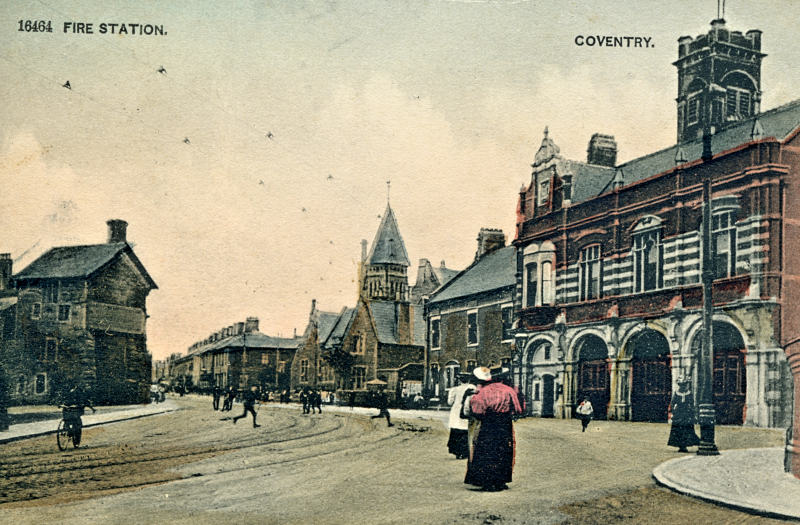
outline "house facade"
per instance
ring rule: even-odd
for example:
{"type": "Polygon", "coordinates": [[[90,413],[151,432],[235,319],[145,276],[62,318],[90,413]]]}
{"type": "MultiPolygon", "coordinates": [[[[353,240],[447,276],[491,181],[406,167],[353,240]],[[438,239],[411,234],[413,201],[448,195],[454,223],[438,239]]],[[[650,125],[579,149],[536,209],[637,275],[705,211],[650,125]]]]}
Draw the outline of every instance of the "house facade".
{"type": "MultiPolygon", "coordinates": [[[[2,352],[11,384],[10,396],[13,403],[47,402],[64,389],[79,385],[91,389],[92,400],[101,404],[139,403],[148,401],[151,375],[151,360],[146,343],[147,295],[157,286],[126,240],[127,222],[119,220],[109,220],[109,241],[104,244],[52,248],[13,276],[13,296],[5,298],[3,313],[4,329],[2,352]]],[[[10,257],[2,257],[4,277],[10,275],[10,257]]],[[[7,294],[12,287],[4,285],[7,294]]]]}
{"type": "Polygon", "coordinates": [[[787,235],[795,221],[790,186],[799,177],[795,138],[800,126],[800,101],[760,113],[761,33],[729,31],[722,20],[715,20],[707,34],[679,39],[678,78],[678,144],[622,164],[616,164],[616,143],[611,136],[597,134],[590,140],[586,162],[564,159],[547,131],[534,160],[531,183],[521,189],[517,213],[516,345],[513,365],[515,380],[530,402],[537,393],[553,404],[548,409],[560,417],[570,417],[583,396],[592,399],[596,417],[638,421],[667,421],[670,398],[679,376],[692,377],[695,393],[702,324],[701,256],[702,182],[707,176],[711,181],[711,196],[713,272],[713,393],[717,423],[786,426],[792,418],[792,382],[786,358],[786,342],[795,331],[789,319],[795,286],[792,280],[794,237],[787,235]]]}
{"type": "Polygon", "coordinates": [[[513,298],[516,282],[516,250],[514,246],[505,246],[505,236],[501,230],[481,229],[478,238],[478,249],[473,263],[432,294],[425,307],[425,317],[427,332],[426,359],[426,393],[431,399],[446,403],[448,390],[458,384],[457,377],[460,372],[471,372],[476,366],[486,366],[496,371],[510,366],[514,346],[513,323],[513,298]]]}

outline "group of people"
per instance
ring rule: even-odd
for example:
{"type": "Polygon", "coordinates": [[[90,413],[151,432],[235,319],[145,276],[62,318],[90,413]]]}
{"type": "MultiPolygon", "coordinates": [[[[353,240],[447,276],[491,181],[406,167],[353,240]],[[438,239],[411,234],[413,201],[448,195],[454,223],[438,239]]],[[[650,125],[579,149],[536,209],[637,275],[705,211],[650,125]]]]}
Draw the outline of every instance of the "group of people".
{"type": "MultiPolygon", "coordinates": [[[[224,391],[219,387],[215,386],[212,390],[212,405],[214,410],[227,411],[231,411],[238,392],[230,386],[224,391]],[[222,399],[222,406],[220,410],[220,402],[222,399]]],[[[240,396],[243,402],[244,411],[241,415],[232,418],[234,425],[240,419],[246,417],[248,413],[252,414],[254,429],[261,426],[256,422],[257,414],[255,410],[255,404],[258,399],[258,387],[253,386],[248,390],[243,391],[240,396]]]]}
{"type": "Polygon", "coordinates": [[[506,383],[508,376],[502,373],[494,377],[487,367],[478,367],[473,370],[471,375],[461,376],[461,384],[449,391],[448,397],[451,407],[449,419],[450,435],[447,449],[459,459],[467,459],[467,469],[464,482],[490,492],[508,489],[507,483],[511,482],[515,455],[515,438],[513,426],[514,419],[525,411],[518,392],[506,383]]]}
{"type": "Polygon", "coordinates": [[[300,399],[303,410],[303,414],[313,414],[315,409],[321,414],[322,396],[319,390],[315,389],[303,389],[300,393],[300,399]]]}
{"type": "Polygon", "coordinates": [[[232,410],[233,403],[237,395],[237,391],[230,386],[224,391],[219,386],[215,386],[212,391],[212,404],[214,410],[220,410],[220,402],[222,399],[222,406],[221,411],[228,411],[232,410]]]}

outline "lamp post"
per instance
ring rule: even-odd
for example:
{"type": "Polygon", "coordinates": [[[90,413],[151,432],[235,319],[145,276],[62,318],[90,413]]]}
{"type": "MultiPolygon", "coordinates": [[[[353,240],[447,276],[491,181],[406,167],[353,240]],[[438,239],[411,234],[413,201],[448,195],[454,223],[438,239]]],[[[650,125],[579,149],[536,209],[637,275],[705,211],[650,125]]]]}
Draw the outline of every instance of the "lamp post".
{"type": "Polygon", "coordinates": [[[714,276],[711,245],[711,210],[712,176],[709,163],[712,158],[711,141],[711,131],[708,127],[703,131],[702,174],[702,228],[701,232],[702,260],[702,296],[703,300],[702,321],[703,328],[700,353],[698,361],[698,396],[699,422],[701,431],[700,442],[697,455],[707,456],[719,454],[715,441],[715,410],[713,400],[713,307],[712,289],[714,276]]]}

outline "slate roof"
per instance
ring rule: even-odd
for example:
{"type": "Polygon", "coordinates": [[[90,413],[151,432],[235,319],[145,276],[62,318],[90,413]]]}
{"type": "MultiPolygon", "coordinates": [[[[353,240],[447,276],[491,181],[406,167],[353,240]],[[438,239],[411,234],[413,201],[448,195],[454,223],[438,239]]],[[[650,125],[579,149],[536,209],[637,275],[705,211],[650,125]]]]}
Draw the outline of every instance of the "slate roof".
{"type": "MultiPolygon", "coordinates": [[[[754,140],[752,136],[755,122],[758,121],[762,138],[773,138],[779,141],[786,140],[800,125],[800,99],[761,113],[752,117],[726,126],[714,134],[711,144],[713,154],[715,155],[754,140]]],[[[702,138],[693,141],[681,143],[629,161],[616,167],[621,171],[623,184],[627,185],[674,168],[677,151],[682,148],[687,164],[699,160],[702,154],[702,138]]],[[[607,173],[602,177],[582,177],[575,173],[574,184],[585,184],[585,189],[574,188],[572,202],[576,203],[604,193],[611,190],[615,170],[611,169],[610,177],[607,173]],[[588,180],[580,182],[581,177],[588,180]],[[598,188],[603,181],[603,187],[598,188]]]]}
{"type": "Polygon", "coordinates": [[[325,339],[320,338],[320,343],[322,347],[330,348],[340,343],[350,326],[356,313],[356,308],[349,308],[345,307],[336,317],[334,323],[325,339]]]}
{"type": "Polygon", "coordinates": [[[190,352],[186,355],[196,355],[227,348],[240,348],[246,346],[247,348],[291,349],[297,349],[302,342],[302,338],[285,338],[269,336],[260,332],[251,332],[249,333],[232,336],[201,346],[190,352]]]}
{"type": "Polygon", "coordinates": [[[87,278],[110,262],[122,252],[127,252],[144,277],[150,284],[152,288],[157,288],[155,283],[137,258],[128,244],[124,243],[117,243],[62,247],[57,247],[50,249],[13,277],[17,280],[47,279],[87,278]]]}
{"type": "MultiPolygon", "coordinates": [[[[396,325],[395,308],[398,303],[391,301],[371,301],[367,303],[376,326],[378,342],[385,344],[399,344],[396,336],[397,332],[396,325]]],[[[412,305],[413,309],[413,345],[424,346],[425,342],[424,338],[425,334],[423,311],[422,307],[416,307],[412,305]]]]}
{"type": "Polygon", "coordinates": [[[433,267],[433,271],[439,281],[439,285],[442,286],[448,282],[459,273],[459,270],[455,270],[451,269],[441,266],[437,267],[433,267]]]}
{"type": "Polygon", "coordinates": [[[400,233],[393,211],[387,203],[387,207],[371,247],[368,257],[369,264],[397,264],[406,266],[410,265],[404,242],[400,233]]]}
{"type": "Polygon", "coordinates": [[[516,281],[516,248],[512,246],[507,246],[482,257],[452,279],[449,283],[432,294],[429,304],[433,304],[469,296],[515,285],[516,281]]]}
{"type": "Polygon", "coordinates": [[[322,343],[327,340],[335,326],[340,314],[333,312],[317,311],[317,316],[318,342],[322,343]]]}

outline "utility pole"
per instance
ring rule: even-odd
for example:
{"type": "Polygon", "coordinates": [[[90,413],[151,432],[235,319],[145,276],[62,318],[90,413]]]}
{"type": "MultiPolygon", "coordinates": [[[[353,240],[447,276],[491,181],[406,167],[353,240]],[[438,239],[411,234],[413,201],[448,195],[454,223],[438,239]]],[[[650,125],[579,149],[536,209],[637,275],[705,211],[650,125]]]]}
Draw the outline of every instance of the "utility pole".
{"type": "Polygon", "coordinates": [[[711,206],[712,184],[712,173],[709,165],[713,155],[711,147],[712,131],[707,124],[703,134],[702,171],[702,228],[701,232],[702,260],[701,272],[703,305],[702,318],[702,336],[700,354],[698,358],[698,396],[699,422],[701,431],[700,442],[697,455],[707,456],[719,454],[715,441],[715,410],[713,396],[713,284],[714,274],[711,243],[712,239],[711,226],[712,213],[711,206]]]}

